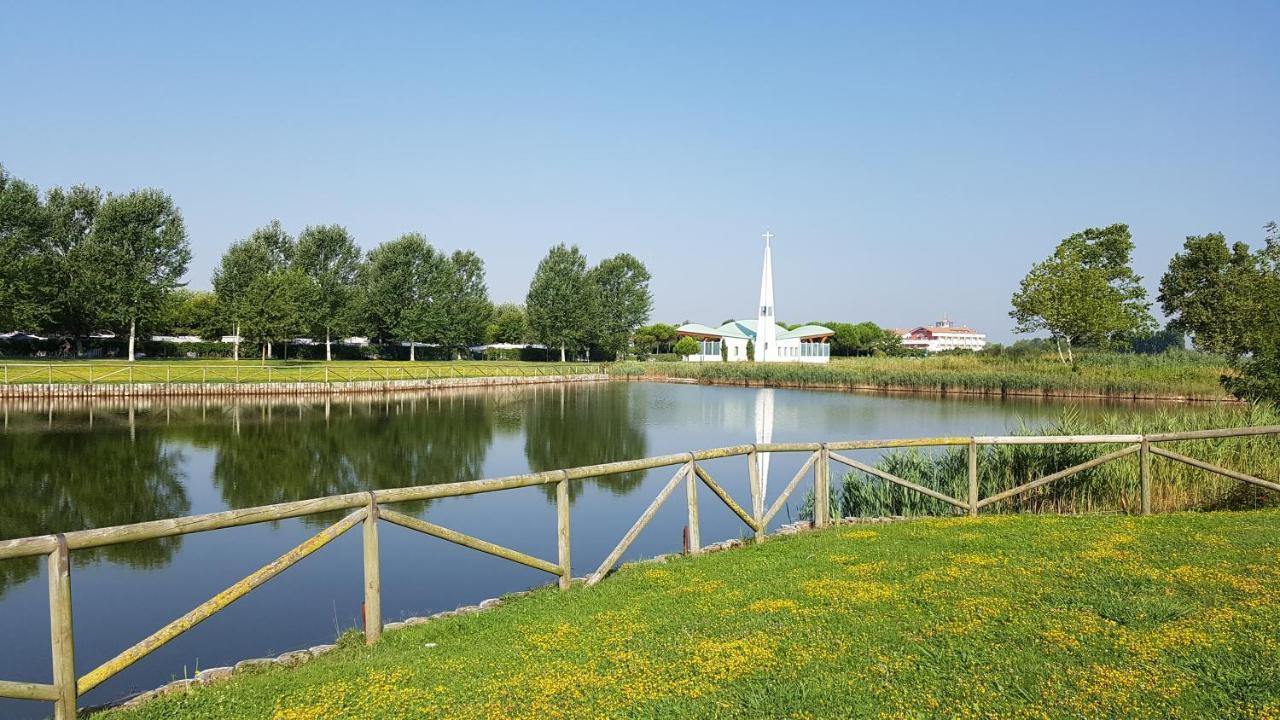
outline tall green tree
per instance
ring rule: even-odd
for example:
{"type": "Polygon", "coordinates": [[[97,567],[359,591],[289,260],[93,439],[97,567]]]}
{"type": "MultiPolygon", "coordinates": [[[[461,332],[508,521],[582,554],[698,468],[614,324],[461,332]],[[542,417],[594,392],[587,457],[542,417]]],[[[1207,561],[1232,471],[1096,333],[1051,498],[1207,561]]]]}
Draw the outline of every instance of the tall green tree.
{"type": "Polygon", "coordinates": [[[248,291],[255,281],[269,274],[285,270],[294,254],[294,241],[285,231],[277,219],[267,225],[256,230],[247,238],[232,244],[223,255],[214,271],[212,281],[221,311],[225,313],[237,338],[232,357],[238,361],[243,322],[248,313],[257,312],[248,296],[248,291]]]}
{"type": "Polygon", "coordinates": [[[86,281],[93,277],[91,248],[89,243],[102,199],[102,192],[96,187],[76,186],[68,190],[53,188],[47,193],[45,204],[49,225],[47,269],[52,280],[48,297],[54,326],[72,336],[77,356],[82,351],[82,338],[92,332],[99,319],[92,289],[86,281]]]}
{"type": "Polygon", "coordinates": [[[180,286],[191,256],[184,223],[180,212],[168,195],[157,189],[145,189],[122,195],[108,195],[98,211],[86,250],[90,258],[85,268],[89,279],[88,286],[103,318],[119,327],[128,329],[128,359],[134,361],[138,328],[151,319],[160,308],[168,293],[180,286]]]}
{"type": "Polygon", "coordinates": [[[316,313],[318,328],[324,330],[326,361],[332,360],[331,344],[333,332],[347,329],[351,320],[353,296],[361,258],[360,250],[344,227],[338,225],[308,226],[298,237],[292,265],[309,277],[315,286],[316,313]]]}
{"type": "Polygon", "coordinates": [[[208,291],[195,291],[184,288],[180,288],[169,294],[156,322],[157,328],[174,335],[194,335],[203,338],[215,337],[221,334],[220,310],[216,294],[208,291]]]}
{"type": "Polygon", "coordinates": [[[1024,333],[1046,330],[1058,342],[1060,359],[1073,362],[1072,346],[1084,343],[1100,343],[1155,326],[1140,278],[1131,268],[1132,240],[1127,224],[1114,224],[1104,228],[1090,228],[1064,239],[1049,258],[1033,266],[1013,296],[1011,316],[1016,322],[1015,332],[1024,333]],[[1068,356],[1062,358],[1061,345],[1065,341],[1068,356]]]}
{"type": "Polygon", "coordinates": [[[491,317],[485,332],[485,343],[527,344],[529,336],[529,331],[524,307],[515,303],[503,303],[494,307],[491,317]]]}
{"type": "Polygon", "coordinates": [[[445,294],[448,259],[432,247],[423,235],[411,233],[383,244],[369,252],[366,263],[360,268],[359,281],[362,311],[375,335],[383,339],[405,340],[409,342],[411,362],[416,360],[416,344],[436,338],[441,325],[440,308],[435,299],[445,294]]]}
{"type": "Polygon", "coordinates": [[[1158,299],[1165,314],[1171,318],[1170,327],[1190,335],[1199,349],[1231,356],[1246,344],[1246,338],[1263,309],[1263,297],[1257,292],[1261,279],[1260,258],[1254,255],[1246,243],[1237,242],[1229,247],[1225,236],[1219,232],[1205,235],[1187,237],[1182,252],[1175,255],[1160,282],[1158,299]]]}
{"type": "Polygon", "coordinates": [[[586,258],[576,246],[569,247],[561,244],[552,248],[539,264],[532,281],[526,299],[526,310],[531,331],[548,348],[559,347],[561,363],[566,360],[566,348],[583,347],[592,337],[593,323],[597,317],[597,295],[595,287],[587,278],[586,258]]]}
{"type": "Polygon", "coordinates": [[[614,353],[617,359],[621,359],[635,330],[648,321],[653,305],[652,295],[649,289],[650,273],[642,262],[628,253],[622,253],[599,262],[588,274],[588,279],[595,287],[598,313],[594,323],[601,346],[614,353]]]}
{"type": "Polygon", "coordinates": [[[20,329],[37,330],[49,317],[47,297],[49,291],[45,249],[48,230],[48,219],[40,200],[38,189],[33,185],[13,177],[0,165],[0,327],[5,330],[20,329]]]}
{"type": "Polygon", "coordinates": [[[441,283],[443,292],[431,299],[439,306],[437,314],[441,321],[435,339],[441,346],[452,349],[456,358],[460,357],[461,350],[483,342],[487,324],[493,312],[493,306],[488,297],[483,260],[472,251],[454,251],[442,269],[441,283]]]}
{"type": "Polygon", "coordinates": [[[314,323],[317,304],[315,287],[310,278],[297,269],[285,269],[265,274],[252,281],[244,295],[246,309],[242,319],[242,327],[246,337],[261,344],[263,361],[267,360],[272,342],[284,342],[286,355],[289,340],[306,332],[314,323]]]}

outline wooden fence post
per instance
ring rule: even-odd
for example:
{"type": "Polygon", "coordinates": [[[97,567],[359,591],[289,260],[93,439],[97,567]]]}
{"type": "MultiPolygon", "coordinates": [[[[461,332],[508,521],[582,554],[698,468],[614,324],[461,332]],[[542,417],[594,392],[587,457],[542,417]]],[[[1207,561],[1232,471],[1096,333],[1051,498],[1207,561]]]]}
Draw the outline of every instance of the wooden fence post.
{"type": "Polygon", "coordinates": [[[569,590],[572,581],[570,543],[570,501],[567,474],[562,471],[563,478],[556,484],[557,516],[557,535],[558,557],[561,574],[559,581],[560,590],[569,590]]]}
{"type": "Polygon", "coordinates": [[[1141,513],[1144,515],[1149,515],[1151,511],[1150,482],[1150,449],[1149,442],[1144,435],[1141,442],[1140,455],[1141,506],[1141,513]]]}
{"type": "Polygon", "coordinates": [[[762,485],[759,471],[758,456],[754,443],[752,449],[747,455],[750,489],[752,500],[752,515],[759,529],[755,533],[755,540],[757,544],[763,542],[765,534],[764,514],[765,510],[764,506],[765,500],[762,490],[762,485]]]}
{"type": "Polygon", "coordinates": [[[377,529],[378,515],[378,506],[375,497],[371,491],[366,517],[363,522],[364,613],[364,630],[366,644],[372,645],[380,639],[382,631],[382,623],[380,601],[380,574],[379,545],[377,529]]]}
{"type": "Polygon", "coordinates": [[[55,703],[55,720],[74,720],[77,716],[77,681],[74,660],[74,648],[70,586],[70,557],[65,535],[58,534],[56,550],[48,555],[49,594],[52,653],[53,682],[60,696],[55,703]]]}
{"type": "Polygon", "coordinates": [[[686,478],[687,501],[688,507],[688,553],[695,555],[701,553],[700,534],[700,526],[697,490],[699,479],[695,473],[689,472],[686,478]]]}
{"type": "Polygon", "coordinates": [[[830,497],[830,469],[829,454],[826,444],[823,442],[821,449],[817,451],[818,455],[817,462],[815,466],[814,521],[815,527],[824,527],[829,523],[830,517],[829,501],[830,497]]]}
{"type": "Polygon", "coordinates": [[[978,456],[976,438],[970,437],[968,444],[968,514],[971,516],[978,516],[978,479],[977,462],[978,456]]]}

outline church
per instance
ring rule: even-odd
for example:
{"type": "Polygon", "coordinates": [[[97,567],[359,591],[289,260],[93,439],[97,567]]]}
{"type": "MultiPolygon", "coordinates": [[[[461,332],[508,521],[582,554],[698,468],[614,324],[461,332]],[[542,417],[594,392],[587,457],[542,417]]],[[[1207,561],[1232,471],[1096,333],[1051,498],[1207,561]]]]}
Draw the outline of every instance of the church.
{"type": "Polygon", "coordinates": [[[771,255],[771,232],[763,235],[765,241],[763,269],[758,313],[755,319],[729,321],[715,328],[695,323],[686,324],[677,329],[677,336],[692,338],[700,344],[700,353],[685,356],[684,360],[694,362],[713,362],[730,361],[826,363],[830,361],[830,339],[834,334],[831,329],[817,325],[805,325],[791,330],[776,323],[775,316],[771,255]]]}

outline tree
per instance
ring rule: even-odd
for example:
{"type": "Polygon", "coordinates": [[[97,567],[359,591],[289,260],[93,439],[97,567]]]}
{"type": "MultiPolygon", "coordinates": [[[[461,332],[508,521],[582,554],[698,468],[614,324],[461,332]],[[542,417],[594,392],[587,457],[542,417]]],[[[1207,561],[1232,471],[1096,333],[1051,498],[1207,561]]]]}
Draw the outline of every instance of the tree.
{"type": "Polygon", "coordinates": [[[315,287],[316,316],[318,327],[324,331],[326,361],[332,361],[331,344],[333,331],[346,326],[350,319],[352,298],[360,262],[360,251],[345,228],[338,225],[309,226],[298,236],[292,264],[310,278],[315,287]]]}
{"type": "Polygon", "coordinates": [[[581,347],[591,339],[593,331],[592,324],[597,316],[597,299],[594,285],[587,278],[585,257],[576,246],[568,247],[562,244],[552,248],[539,264],[530,286],[526,300],[526,310],[531,331],[547,348],[559,347],[561,362],[566,361],[565,347],[581,347]]]}
{"type": "Polygon", "coordinates": [[[487,324],[493,313],[493,306],[488,298],[483,261],[473,251],[455,251],[448,259],[441,270],[441,291],[431,299],[439,306],[437,315],[441,319],[434,339],[442,346],[453,349],[455,359],[460,357],[460,351],[484,341],[487,324]]]}
{"type": "Polygon", "coordinates": [[[108,195],[98,211],[86,250],[89,259],[84,268],[88,278],[87,285],[105,320],[129,331],[128,356],[130,363],[135,360],[136,336],[140,325],[150,320],[160,308],[168,293],[177,288],[191,258],[191,254],[181,213],[167,194],[157,189],[145,189],[122,195],[108,195]]]}
{"type": "Polygon", "coordinates": [[[447,259],[430,245],[421,234],[411,233],[381,245],[370,252],[359,274],[362,311],[378,337],[406,340],[410,343],[410,361],[416,360],[416,344],[435,337],[441,324],[438,304],[432,300],[442,294],[447,259]]]}
{"type": "Polygon", "coordinates": [[[594,324],[598,330],[598,338],[602,347],[615,353],[616,359],[621,359],[633,332],[648,320],[652,307],[652,295],[649,289],[650,274],[642,262],[630,254],[622,253],[602,261],[589,272],[588,279],[595,287],[598,305],[598,314],[594,324]]]}
{"type": "Polygon", "coordinates": [[[221,326],[219,321],[220,311],[216,294],[208,291],[194,291],[181,288],[171,292],[158,316],[156,324],[158,328],[175,335],[194,335],[204,338],[216,337],[221,334],[221,326]]]}
{"type": "Polygon", "coordinates": [[[1049,258],[1033,266],[1013,296],[1010,316],[1016,321],[1015,332],[1024,333],[1047,330],[1058,343],[1067,342],[1067,357],[1062,362],[1074,362],[1072,344],[1103,342],[1155,326],[1141,281],[1129,265],[1133,244],[1127,225],[1114,224],[1105,228],[1090,228],[1064,239],[1049,258]]]}
{"type": "Polygon", "coordinates": [[[96,218],[102,202],[102,193],[97,187],[75,186],[68,191],[55,187],[47,193],[45,206],[49,221],[48,261],[46,265],[52,281],[49,299],[52,324],[72,336],[77,356],[82,351],[82,338],[92,332],[98,320],[92,289],[87,286],[87,279],[92,277],[90,241],[96,218]]]}
{"type": "Polygon", "coordinates": [[[691,337],[686,336],[680,338],[675,344],[673,349],[675,354],[681,357],[685,357],[693,355],[699,354],[700,350],[700,344],[691,337]]]}
{"type": "Polygon", "coordinates": [[[1183,252],[1175,255],[1160,282],[1158,299],[1165,314],[1171,318],[1170,328],[1191,335],[1197,348],[1230,356],[1245,344],[1245,337],[1262,310],[1261,297],[1254,292],[1260,279],[1259,258],[1254,256],[1247,244],[1238,242],[1229,248],[1225,236],[1218,232],[1202,236],[1190,236],[1186,238],[1183,252]]]}
{"type": "Polygon", "coordinates": [[[256,230],[246,239],[236,242],[227,249],[214,271],[212,281],[220,309],[229,317],[237,339],[234,346],[233,358],[238,361],[242,324],[246,315],[256,311],[248,299],[248,291],[255,281],[271,273],[286,269],[293,254],[294,244],[277,219],[267,225],[256,230]]]}
{"type": "Polygon", "coordinates": [[[246,290],[243,299],[245,308],[242,317],[242,326],[245,337],[259,342],[262,347],[262,360],[266,362],[272,341],[284,341],[287,358],[287,341],[305,332],[315,320],[314,315],[317,306],[316,291],[311,279],[298,269],[287,269],[268,273],[255,278],[246,290]]]}
{"type": "Polygon", "coordinates": [[[529,333],[524,307],[514,303],[505,303],[495,306],[485,332],[485,344],[501,343],[514,344],[527,344],[529,333]]]}
{"type": "Polygon", "coordinates": [[[47,300],[48,289],[44,250],[48,226],[47,217],[41,204],[38,189],[33,185],[12,177],[0,165],[0,327],[6,330],[21,329],[36,330],[49,316],[47,300]]]}

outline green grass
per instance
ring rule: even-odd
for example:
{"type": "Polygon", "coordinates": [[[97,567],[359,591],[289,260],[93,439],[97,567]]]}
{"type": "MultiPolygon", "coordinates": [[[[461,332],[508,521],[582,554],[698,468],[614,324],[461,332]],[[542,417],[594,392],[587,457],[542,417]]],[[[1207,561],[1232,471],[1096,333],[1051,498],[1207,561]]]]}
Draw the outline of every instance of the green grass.
{"type": "Polygon", "coordinates": [[[142,360],[132,364],[118,360],[89,361],[15,362],[0,363],[0,384],[64,383],[75,384],[170,383],[179,384],[202,383],[330,382],[403,380],[471,377],[531,376],[600,372],[601,365],[577,363],[462,361],[338,361],[332,362],[312,361],[204,360],[142,360]]]}
{"type": "MultiPolygon", "coordinates": [[[[1128,411],[1087,420],[1069,409],[1055,423],[1020,429],[1017,434],[1056,435],[1134,434],[1267,425],[1280,426],[1280,413],[1269,406],[1232,403],[1191,408],[1161,408],[1138,412],[1128,411]]],[[[1133,512],[1140,506],[1140,468],[1137,454],[1056,481],[988,507],[984,512],[1038,512],[1061,513],[1110,511],[1133,512]]],[[[1250,509],[1280,501],[1276,494],[1156,456],[1151,462],[1151,498],[1154,511],[1233,509],[1250,509]]],[[[1087,446],[1017,445],[979,447],[979,497],[987,497],[1124,447],[1120,444],[1087,446]]],[[[831,508],[843,516],[952,515],[952,506],[855,470],[833,484],[831,508]]],[[[1280,435],[1257,435],[1246,437],[1159,443],[1161,447],[1223,467],[1271,480],[1280,479],[1280,435]]],[[[968,495],[967,448],[950,448],[943,451],[889,451],[872,464],[887,472],[963,500],[968,495]]]]}
{"type": "Polygon", "coordinates": [[[262,671],[102,716],[111,720],[178,718],[663,718],[919,718],[940,717],[1095,718],[1275,718],[1280,709],[1280,512],[1061,517],[1013,515],[840,527],[699,558],[628,566],[595,588],[538,591],[487,613],[445,619],[387,634],[374,649],[353,643],[299,668],[262,671]]]}
{"type": "Polygon", "coordinates": [[[683,378],[715,383],[754,384],[793,387],[836,387],[947,393],[956,392],[996,395],[1037,395],[1067,397],[1218,399],[1229,397],[1219,382],[1222,375],[1230,371],[1220,358],[1192,353],[1174,353],[1166,355],[1122,355],[1099,353],[1080,357],[1075,367],[1047,358],[1023,360],[995,357],[949,355],[920,358],[835,358],[827,365],[795,363],[694,363],[682,362],[624,363],[611,368],[618,375],[683,378]]]}

